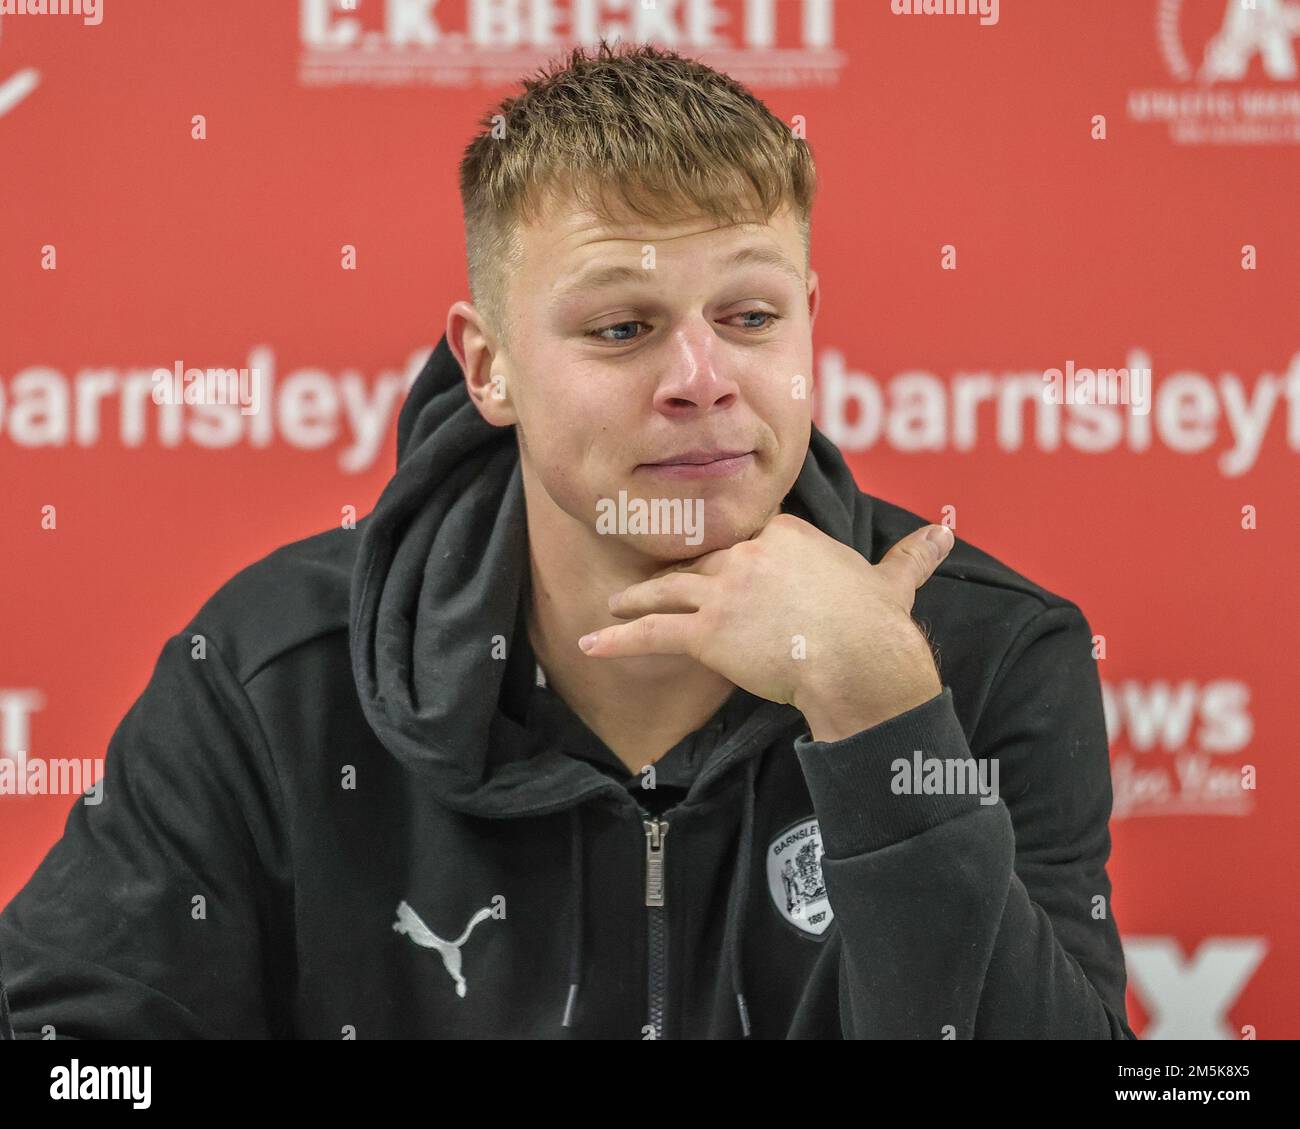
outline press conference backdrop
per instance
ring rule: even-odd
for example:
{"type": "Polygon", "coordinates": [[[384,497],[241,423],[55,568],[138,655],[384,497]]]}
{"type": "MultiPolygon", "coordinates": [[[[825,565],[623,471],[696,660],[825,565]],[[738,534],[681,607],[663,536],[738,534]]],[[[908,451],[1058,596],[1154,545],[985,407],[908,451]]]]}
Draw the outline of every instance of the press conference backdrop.
{"type": "Polygon", "coordinates": [[[1113,908],[1126,946],[1131,1024],[1143,1038],[1293,1038],[1300,1035],[1296,854],[1300,375],[1300,3],[1295,0],[1009,0],[993,5],[853,0],[234,0],[108,0],[94,12],[42,15],[39,0],[0,0],[0,631],[0,905],[12,898],[57,838],[77,793],[97,779],[111,732],[145,684],[162,645],[227,577],[276,547],[367,512],[393,468],[395,420],[407,385],[440,336],[450,302],[468,296],[455,167],[477,119],[523,75],[572,43],[622,35],[691,53],[745,81],[812,146],[822,179],[812,232],[824,303],[815,329],[814,416],[847,456],[863,489],[938,521],[1082,608],[1095,633],[1114,771],[1113,908]],[[261,370],[260,410],[153,402],[151,373],[177,367],[261,370]],[[1086,372],[1129,369],[1131,403],[1086,402],[1086,372]],[[48,761],[47,794],[14,794],[31,761],[48,761]]]}

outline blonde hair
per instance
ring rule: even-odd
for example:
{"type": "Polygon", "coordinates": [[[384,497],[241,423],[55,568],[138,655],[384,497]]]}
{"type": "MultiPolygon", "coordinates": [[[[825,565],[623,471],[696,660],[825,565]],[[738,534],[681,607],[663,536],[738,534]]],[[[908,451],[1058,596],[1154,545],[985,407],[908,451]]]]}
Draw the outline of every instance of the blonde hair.
{"type": "Polygon", "coordinates": [[[580,47],[522,83],[522,93],[504,100],[477,123],[484,129],[468,144],[459,167],[469,282],[474,302],[502,344],[509,336],[506,287],[522,256],[518,228],[535,220],[554,199],[567,193],[605,222],[613,222],[606,192],[634,212],[668,224],[704,213],[720,224],[767,220],[784,205],[791,208],[802,235],[807,270],[816,172],[809,146],[739,82],[699,62],[648,44],[607,44],[603,39],[592,54],[580,47]]]}

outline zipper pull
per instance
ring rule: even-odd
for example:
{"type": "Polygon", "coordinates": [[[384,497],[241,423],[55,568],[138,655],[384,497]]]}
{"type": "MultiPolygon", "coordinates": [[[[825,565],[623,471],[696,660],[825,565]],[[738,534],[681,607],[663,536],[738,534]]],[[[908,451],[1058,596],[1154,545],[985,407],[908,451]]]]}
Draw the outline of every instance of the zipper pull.
{"type": "Polygon", "coordinates": [[[668,821],[657,819],[643,820],[646,838],[646,851],[645,906],[664,906],[665,884],[665,841],[669,826],[668,821]]]}

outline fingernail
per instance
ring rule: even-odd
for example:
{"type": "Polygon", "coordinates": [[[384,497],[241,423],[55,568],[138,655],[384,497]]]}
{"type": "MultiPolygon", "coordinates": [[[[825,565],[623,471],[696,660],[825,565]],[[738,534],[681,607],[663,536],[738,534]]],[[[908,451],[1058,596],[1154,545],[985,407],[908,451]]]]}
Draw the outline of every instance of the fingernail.
{"type": "Polygon", "coordinates": [[[585,652],[590,650],[595,644],[598,638],[599,632],[585,635],[579,639],[579,647],[585,652]]]}
{"type": "Polygon", "coordinates": [[[941,525],[932,525],[925,534],[925,539],[935,547],[936,555],[941,557],[950,550],[955,541],[955,537],[949,527],[941,525]]]}

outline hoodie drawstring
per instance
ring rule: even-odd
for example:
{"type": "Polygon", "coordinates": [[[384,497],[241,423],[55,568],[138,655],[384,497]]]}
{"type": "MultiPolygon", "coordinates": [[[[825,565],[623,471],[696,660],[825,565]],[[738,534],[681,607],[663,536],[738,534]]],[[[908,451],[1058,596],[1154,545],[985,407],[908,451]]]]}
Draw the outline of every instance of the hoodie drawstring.
{"type": "MultiPolygon", "coordinates": [[[[750,1037],[751,1025],[744,989],[741,954],[740,931],[748,906],[752,860],[757,757],[749,757],[744,764],[745,782],[737,858],[725,920],[722,946],[723,960],[730,965],[731,980],[743,1037],[750,1037]]],[[[583,932],[585,905],[585,875],[583,869],[584,844],[581,809],[579,805],[569,809],[571,835],[570,884],[573,894],[568,972],[569,986],[562,1024],[566,1028],[572,1027],[581,978],[583,959],[583,932]]]]}
{"type": "Polygon", "coordinates": [[[751,1028],[748,1010],[744,992],[740,937],[741,926],[748,904],[753,835],[756,769],[757,757],[750,757],[744,764],[746,781],[742,811],[740,839],[737,855],[736,869],[730,894],[723,939],[723,953],[730,958],[732,988],[736,1000],[743,1038],[750,1036],[751,1028]]]}
{"type": "Polygon", "coordinates": [[[570,884],[574,894],[569,963],[569,989],[562,1024],[565,1028],[571,1027],[581,978],[583,950],[584,893],[583,855],[584,851],[581,809],[580,805],[569,808],[571,829],[571,871],[570,884]]]}

